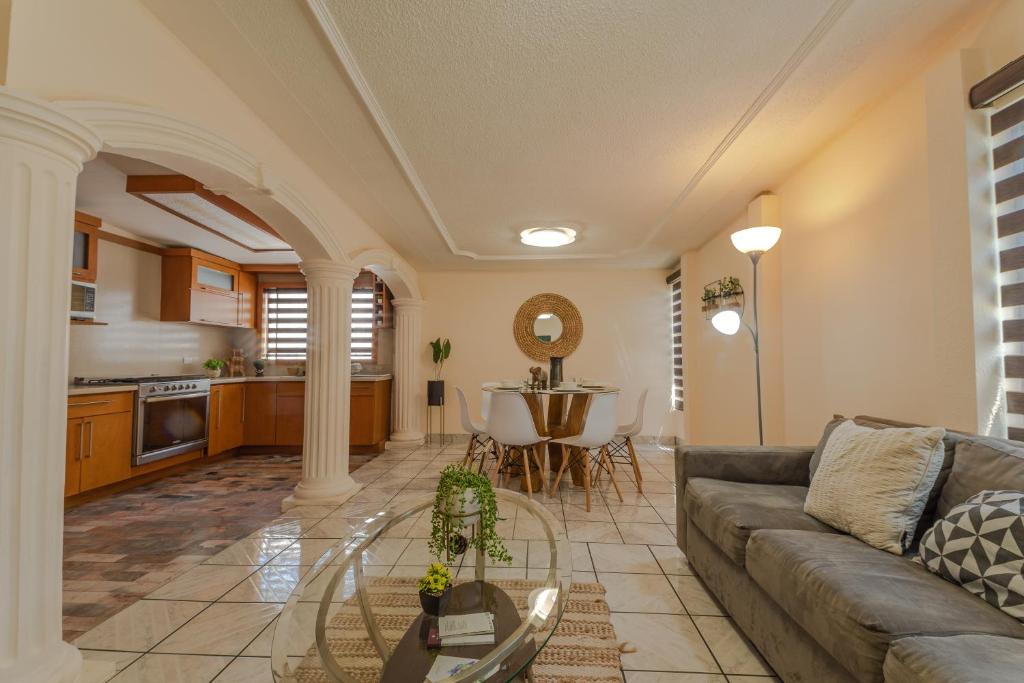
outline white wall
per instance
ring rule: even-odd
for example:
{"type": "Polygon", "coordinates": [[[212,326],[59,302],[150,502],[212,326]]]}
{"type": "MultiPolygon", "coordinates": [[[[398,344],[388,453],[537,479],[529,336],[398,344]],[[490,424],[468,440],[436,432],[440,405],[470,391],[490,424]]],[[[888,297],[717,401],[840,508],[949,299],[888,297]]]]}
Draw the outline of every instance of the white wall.
{"type": "MultiPolygon", "coordinates": [[[[832,413],[865,413],[992,434],[1002,431],[995,251],[984,113],[972,112],[965,103],[969,86],[1024,51],[1024,3],[1011,1],[997,8],[981,25],[969,27],[939,50],[923,72],[884,98],[772,190],[780,197],[782,241],[765,259],[773,259],[779,274],[765,278],[761,326],[779,345],[765,384],[769,440],[793,444],[814,443],[832,413]]],[[[727,235],[746,223],[740,218],[699,250],[683,256],[689,324],[684,324],[690,397],[687,418],[690,441],[716,443],[728,440],[750,443],[751,402],[734,397],[735,414],[715,410],[736,393],[724,391],[749,374],[749,345],[716,340],[693,312],[700,285],[740,267],[727,235]]]]}
{"type": "Polygon", "coordinates": [[[128,375],[194,373],[202,372],[201,363],[211,357],[229,359],[233,334],[232,330],[210,326],[160,321],[161,256],[106,241],[99,240],[97,287],[97,319],[106,322],[107,326],[86,326],[74,325],[70,326],[69,376],[124,376],[128,375]],[[196,357],[198,362],[188,364],[182,363],[184,357],[196,357]]]}
{"type": "Polygon", "coordinates": [[[644,435],[658,435],[662,430],[669,408],[670,380],[670,314],[669,293],[665,280],[668,270],[616,270],[612,271],[503,272],[499,273],[459,272],[420,273],[420,284],[425,300],[423,328],[422,382],[433,376],[428,341],[440,337],[451,338],[453,353],[444,370],[448,405],[446,425],[449,432],[460,432],[456,387],[466,390],[472,412],[479,416],[479,386],[483,381],[528,378],[528,367],[539,365],[520,351],[513,337],[513,319],[520,305],[531,296],[549,291],[569,298],[581,312],[584,331],[580,347],[564,361],[565,376],[595,378],[621,386],[619,413],[621,422],[631,419],[641,390],[649,388],[644,435]]]}

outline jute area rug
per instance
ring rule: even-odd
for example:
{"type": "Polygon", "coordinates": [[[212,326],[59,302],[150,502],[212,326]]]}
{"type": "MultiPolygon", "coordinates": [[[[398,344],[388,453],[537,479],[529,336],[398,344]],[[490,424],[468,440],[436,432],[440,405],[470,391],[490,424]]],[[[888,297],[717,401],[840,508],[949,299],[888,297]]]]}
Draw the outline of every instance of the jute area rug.
{"type": "MultiPolygon", "coordinates": [[[[533,662],[531,679],[537,683],[621,683],[620,652],[602,584],[596,583],[572,583],[566,610],[554,633],[533,662]]],[[[378,683],[384,665],[367,633],[354,597],[343,604],[327,625],[327,638],[332,654],[343,670],[362,683],[378,683]]],[[[421,611],[415,577],[378,577],[370,579],[368,592],[385,639],[393,649],[421,611]]],[[[523,617],[528,611],[527,599],[531,591],[544,585],[541,581],[521,580],[496,580],[488,582],[502,589],[512,600],[523,617]]],[[[331,683],[312,647],[296,670],[295,679],[298,683],[331,683]]],[[[536,633],[536,642],[543,642],[545,633],[536,633]]]]}

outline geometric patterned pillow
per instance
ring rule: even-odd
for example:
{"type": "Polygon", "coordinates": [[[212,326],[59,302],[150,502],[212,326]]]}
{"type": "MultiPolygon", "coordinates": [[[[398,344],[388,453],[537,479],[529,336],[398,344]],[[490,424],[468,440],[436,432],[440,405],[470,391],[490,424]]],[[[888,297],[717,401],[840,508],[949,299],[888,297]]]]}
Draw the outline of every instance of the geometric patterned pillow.
{"type": "Polygon", "coordinates": [[[917,560],[934,573],[959,585],[1010,615],[1024,622],[1024,491],[982,491],[954,508],[925,533],[921,541],[917,560]]]}

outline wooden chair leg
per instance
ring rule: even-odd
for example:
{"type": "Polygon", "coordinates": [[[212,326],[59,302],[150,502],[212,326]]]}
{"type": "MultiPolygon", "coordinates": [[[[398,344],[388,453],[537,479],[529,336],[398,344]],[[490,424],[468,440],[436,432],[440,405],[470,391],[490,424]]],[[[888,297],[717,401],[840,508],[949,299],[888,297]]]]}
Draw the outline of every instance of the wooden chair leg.
{"type": "Polygon", "coordinates": [[[568,465],[570,457],[571,450],[567,451],[565,444],[559,444],[561,452],[561,457],[562,461],[550,490],[552,495],[553,495],[557,492],[560,481],[568,465]]]}
{"type": "Polygon", "coordinates": [[[464,467],[471,468],[474,457],[474,447],[476,443],[476,434],[471,434],[468,444],[466,454],[463,460],[462,466],[464,467]]]}
{"type": "Polygon", "coordinates": [[[642,482],[642,476],[640,470],[636,453],[632,441],[631,437],[627,436],[626,439],[626,444],[635,476],[638,492],[642,494],[643,493],[642,482]]]}
{"type": "MultiPolygon", "coordinates": [[[[609,467],[608,474],[613,486],[621,503],[625,501],[624,500],[619,487],[610,468],[609,467]]],[[[610,455],[609,457],[607,446],[602,446],[601,451],[601,458],[605,465],[610,467],[610,455]]]]}
{"type": "Polygon", "coordinates": [[[496,478],[500,485],[505,475],[505,462],[507,459],[507,448],[495,442],[495,449],[497,456],[496,478]]]}
{"type": "Polygon", "coordinates": [[[532,483],[532,475],[530,467],[530,459],[528,455],[529,447],[524,446],[520,448],[523,470],[523,476],[525,477],[526,481],[528,497],[532,499],[533,492],[532,483]]]}
{"type": "Polygon", "coordinates": [[[535,460],[539,469],[541,485],[540,493],[549,493],[545,488],[545,482],[546,478],[544,475],[544,454],[545,450],[543,444],[535,444],[532,448],[535,460]]]}
{"type": "Polygon", "coordinates": [[[591,480],[589,462],[585,462],[590,459],[588,452],[584,451],[583,481],[585,493],[585,510],[590,513],[590,502],[591,480]]]}

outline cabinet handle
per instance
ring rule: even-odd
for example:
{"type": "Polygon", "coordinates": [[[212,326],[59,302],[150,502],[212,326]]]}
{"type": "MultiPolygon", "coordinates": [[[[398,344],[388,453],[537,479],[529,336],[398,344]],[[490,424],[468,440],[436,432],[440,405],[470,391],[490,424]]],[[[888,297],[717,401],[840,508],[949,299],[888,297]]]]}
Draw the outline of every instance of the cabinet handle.
{"type": "Polygon", "coordinates": [[[88,454],[84,457],[91,459],[93,455],[93,444],[94,426],[92,420],[88,420],[83,423],[83,425],[89,425],[89,439],[88,441],[89,445],[88,450],[88,454]]]}
{"type": "Polygon", "coordinates": [[[246,392],[244,384],[242,387],[241,416],[241,422],[244,423],[245,421],[246,392]]]}
{"type": "Polygon", "coordinates": [[[69,406],[75,407],[76,406],[105,405],[110,404],[114,401],[110,400],[94,400],[96,401],[78,402],[69,403],[69,406]]]}
{"type": "Polygon", "coordinates": [[[80,462],[83,458],[84,444],[84,422],[78,422],[79,432],[79,447],[76,456],[76,460],[80,462]]]}
{"type": "Polygon", "coordinates": [[[219,429],[221,428],[222,420],[222,413],[223,397],[222,395],[218,397],[217,428],[219,429]]]}

